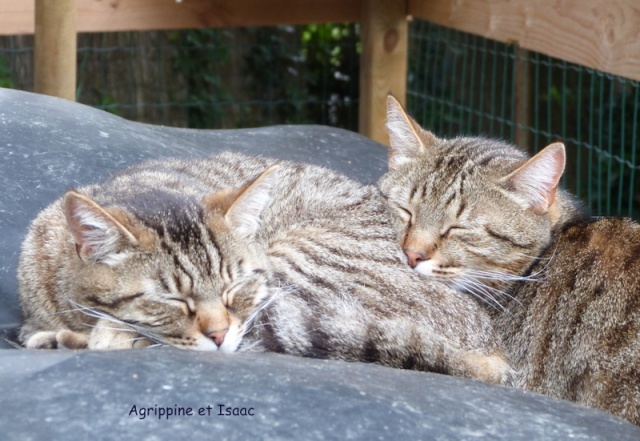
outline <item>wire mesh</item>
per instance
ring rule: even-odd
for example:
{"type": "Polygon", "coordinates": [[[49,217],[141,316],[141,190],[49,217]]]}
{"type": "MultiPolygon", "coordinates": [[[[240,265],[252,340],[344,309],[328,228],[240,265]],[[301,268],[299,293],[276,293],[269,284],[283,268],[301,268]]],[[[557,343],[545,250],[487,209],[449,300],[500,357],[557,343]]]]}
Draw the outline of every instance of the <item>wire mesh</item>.
{"type": "MultiPolygon", "coordinates": [[[[357,130],[359,46],[358,27],[353,24],[290,26],[224,29],[208,29],[162,32],[135,32],[80,34],[78,38],[77,101],[136,121],[181,127],[200,128],[234,128],[281,124],[305,123],[324,124],[357,130]]],[[[33,90],[33,37],[0,37],[0,87],[10,87],[29,91],[33,90]]]]}
{"type": "Polygon", "coordinates": [[[567,147],[568,159],[563,183],[586,202],[594,215],[621,215],[640,218],[640,162],[638,158],[638,130],[640,99],[640,83],[524,50],[514,45],[504,44],[416,19],[410,26],[408,94],[409,109],[419,122],[440,136],[475,135],[501,138],[515,143],[533,153],[555,141],[562,141],[567,147]]]}
{"type": "MultiPolygon", "coordinates": [[[[288,123],[328,124],[357,131],[359,60],[358,26],[351,24],[196,30],[168,32],[137,32],[78,35],[78,101],[136,121],[192,128],[235,128],[288,123]]],[[[534,153],[555,140],[567,145],[568,163],[563,183],[587,203],[596,215],[623,215],[640,218],[640,167],[638,131],[640,99],[640,83],[586,68],[516,47],[415,19],[410,26],[408,92],[409,110],[421,123],[441,136],[478,135],[507,139],[534,153]]],[[[33,38],[29,36],[0,37],[0,86],[33,91],[33,38]]]]}

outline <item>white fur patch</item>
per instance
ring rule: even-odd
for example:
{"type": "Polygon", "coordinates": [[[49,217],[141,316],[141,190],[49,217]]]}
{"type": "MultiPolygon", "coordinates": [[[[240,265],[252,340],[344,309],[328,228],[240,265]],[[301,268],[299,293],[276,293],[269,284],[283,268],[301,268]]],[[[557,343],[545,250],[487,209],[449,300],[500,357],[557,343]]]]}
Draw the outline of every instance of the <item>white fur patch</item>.
{"type": "Polygon", "coordinates": [[[423,261],[419,263],[413,269],[417,272],[425,276],[430,277],[434,277],[433,268],[434,267],[431,261],[427,260],[428,261],[423,261]]]}
{"type": "Polygon", "coordinates": [[[244,336],[244,331],[241,327],[238,320],[234,320],[230,325],[227,333],[222,344],[218,349],[219,350],[226,353],[235,352],[238,348],[242,340],[243,334],[244,336]]]}
{"type": "MultiPolygon", "coordinates": [[[[219,349],[215,342],[209,338],[203,335],[196,336],[196,350],[203,351],[218,351],[219,349]]],[[[225,335],[225,343],[227,337],[225,335]]],[[[224,347],[224,342],[223,345],[224,347]]]]}

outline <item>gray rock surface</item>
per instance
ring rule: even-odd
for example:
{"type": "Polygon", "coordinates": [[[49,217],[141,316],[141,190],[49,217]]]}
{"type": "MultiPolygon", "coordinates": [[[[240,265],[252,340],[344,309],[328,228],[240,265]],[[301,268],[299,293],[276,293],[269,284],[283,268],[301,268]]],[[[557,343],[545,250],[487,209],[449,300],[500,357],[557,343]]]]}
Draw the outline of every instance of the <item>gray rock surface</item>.
{"type": "Polygon", "coordinates": [[[42,351],[37,353],[7,350],[0,368],[0,387],[5,410],[0,413],[0,428],[13,439],[134,439],[145,440],[168,439],[285,439],[308,440],[341,439],[383,440],[391,439],[490,440],[640,440],[640,428],[593,410],[539,395],[436,374],[398,370],[367,364],[317,360],[273,354],[230,354],[189,352],[171,348],[156,349],[109,352],[42,351]],[[166,415],[169,409],[177,413],[177,408],[192,408],[192,415],[166,415]],[[228,408],[244,409],[253,415],[225,415],[228,408]],[[153,408],[142,420],[141,408],[153,408]]]}

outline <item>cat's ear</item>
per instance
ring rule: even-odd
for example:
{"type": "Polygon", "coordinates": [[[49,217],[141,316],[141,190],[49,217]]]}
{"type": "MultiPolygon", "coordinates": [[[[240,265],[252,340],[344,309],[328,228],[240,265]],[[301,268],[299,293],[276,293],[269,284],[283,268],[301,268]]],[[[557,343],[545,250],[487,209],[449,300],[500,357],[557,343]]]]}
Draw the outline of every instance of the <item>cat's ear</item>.
{"type": "Polygon", "coordinates": [[[389,161],[389,166],[392,171],[421,154],[427,152],[427,148],[432,144],[438,142],[434,134],[421,128],[417,122],[406,113],[402,106],[396,98],[389,94],[387,98],[387,121],[386,125],[390,140],[389,161]]]}
{"type": "Polygon", "coordinates": [[[128,246],[138,246],[138,239],[125,225],[126,221],[123,215],[119,220],[112,214],[88,197],[70,189],[65,195],[63,202],[64,212],[69,229],[75,242],[78,255],[84,261],[98,262],[113,265],[121,261],[125,255],[121,252],[128,246]]]}
{"type": "Polygon", "coordinates": [[[270,192],[278,174],[277,171],[278,165],[269,168],[250,184],[241,190],[231,205],[226,212],[225,217],[229,225],[242,236],[248,239],[253,238],[259,230],[261,225],[261,216],[263,211],[271,199],[270,192]]]}
{"type": "Polygon", "coordinates": [[[515,193],[519,200],[522,200],[526,207],[539,214],[545,213],[554,202],[559,181],[564,171],[566,159],[565,146],[561,143],[553,143],[542,150],[513,172],[501,180],[501,184],[508,190],[515,193]]]}

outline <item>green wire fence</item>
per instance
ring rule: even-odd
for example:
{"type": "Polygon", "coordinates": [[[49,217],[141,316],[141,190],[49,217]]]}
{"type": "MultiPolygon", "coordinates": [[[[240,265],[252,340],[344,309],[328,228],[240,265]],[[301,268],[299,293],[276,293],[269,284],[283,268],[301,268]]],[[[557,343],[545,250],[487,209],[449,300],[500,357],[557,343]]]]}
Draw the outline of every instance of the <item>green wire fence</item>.
{"type": "MultiPolygon", "coordinates": [[[[184,127],[203,128],[227,128],[282,124],[317,123],[358,130],[359,29],[356,24],[284,26],[266,28],[214,29],[168,32],[134,32],[79,35],[77,100],[136,121],[184,127]]],[[[506,139],[534,153],[551,142],[562,141],[567,147],[569,161],[563,184],[583,199],[595,215],[624,215],[640,219],[640,166],[638,132],[640,97],[640,83],[497,42],[415,19],[410,25],[408,91],[409,111],[420,123],[441,136],[478,135],[506,139]]],[[[33,90],[33,37],[0,37],[0,86],[33,90]]]]}
{"type": "Polygon", "coordinates": [[[554,141],[562,141],[567,146],[568,158],[564,184],[586,202],[594,215],[621,215],[640,218],[640,159],[638,155],[638,131],[640,99],[640,83],[520,49],[516,46],[501,43],[418,20],[413,22],[410,30],[408,96],[410,112],[425,126],[441,136],[476,135],[501,138],[513,142],[534,153],[554,141]]]}

